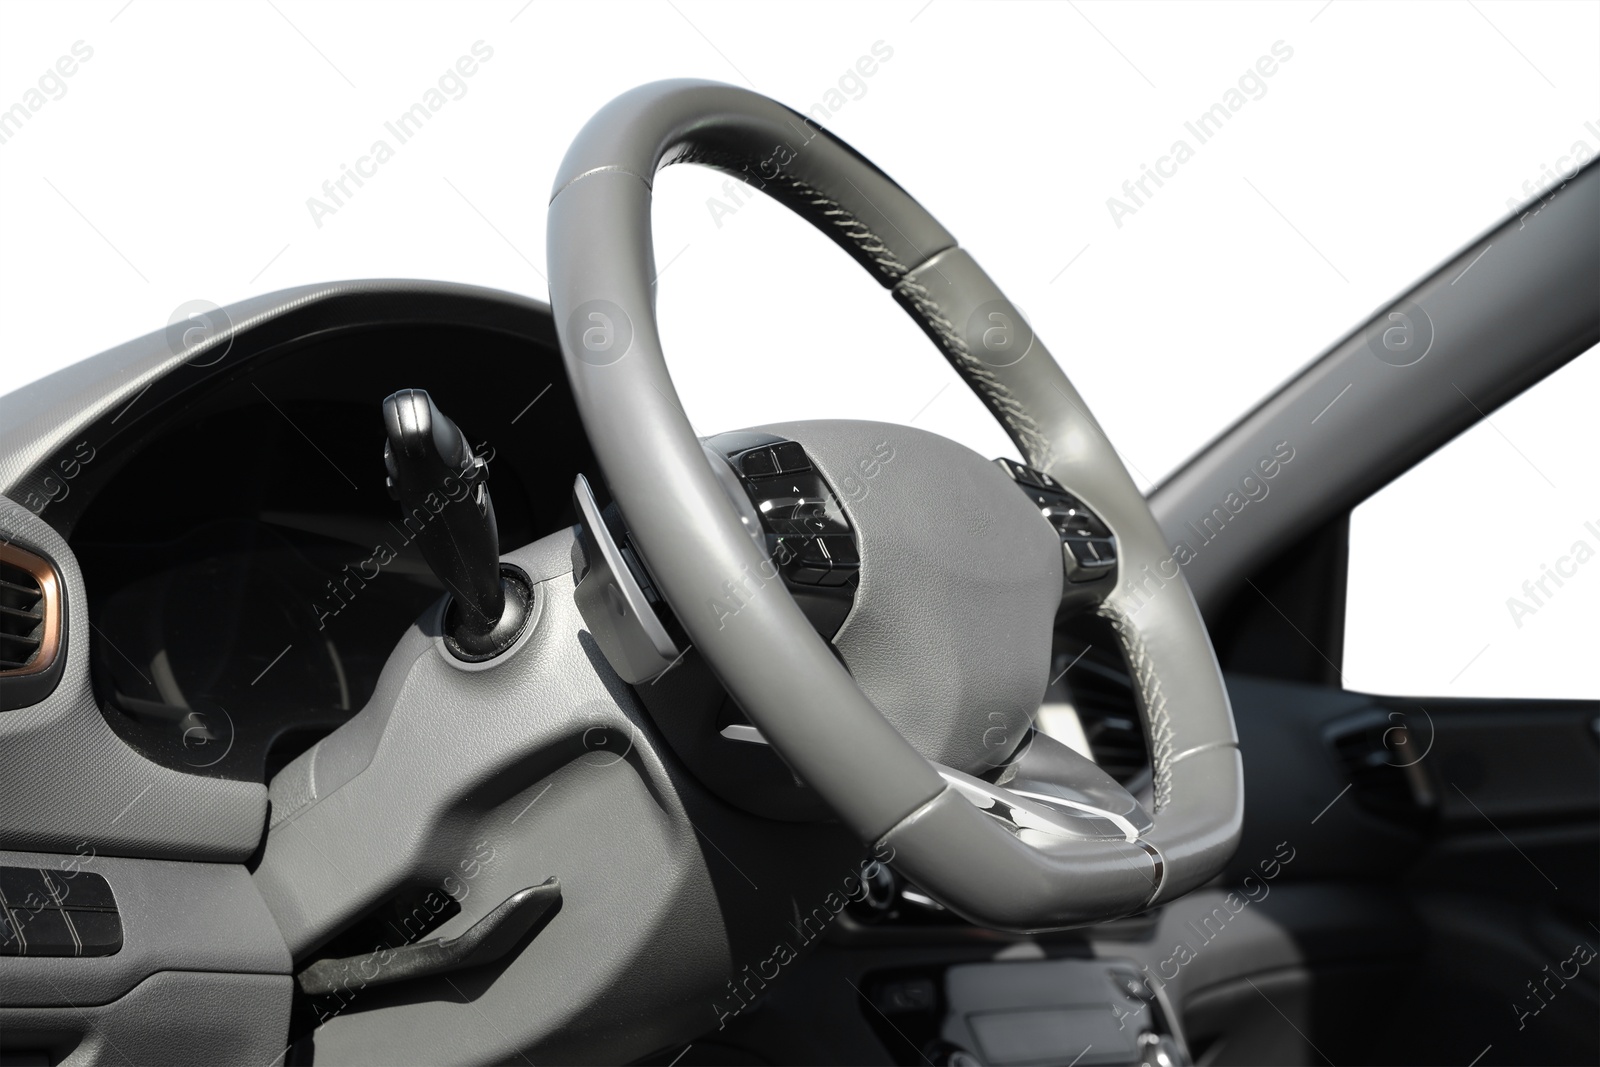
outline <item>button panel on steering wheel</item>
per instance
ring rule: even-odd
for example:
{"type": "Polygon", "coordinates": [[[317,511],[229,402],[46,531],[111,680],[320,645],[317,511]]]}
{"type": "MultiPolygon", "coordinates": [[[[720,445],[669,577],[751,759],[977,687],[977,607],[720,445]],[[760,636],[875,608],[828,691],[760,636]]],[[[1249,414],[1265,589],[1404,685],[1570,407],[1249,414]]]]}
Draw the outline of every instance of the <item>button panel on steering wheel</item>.
{"type": "Polygon", "coordinates": [[[831,636],[848,613],[859,581],[860,557],[854,530],[833,490],[814,465],[800,443],[763,434],[735,433],[708,440],[707,447],[726,459],[759,518],[763,547],[799,604],[823,636],[831,636]]]}
{"type": "Polygon", "coordinates": [[[747,493],[760,516],[769,553],[790,583],[826,587],[855,586],[860,562],[851,526],[824,479],[815,471],[800,444],[788,440],[771,447],[759,447],[734,456],[731,460],[747,493]]]}
{"type": "Polygon", "coordinates": [[[1056,530],[1062,542],[1065,575],[1069,584],[1066,594],[1072,594],[1071,585],[1098,582],[1106,578],[1115,579],[1117,564],[1116,538],[1098,515],[1048,474],[1002,458],[995,461],[1039,507],[1042,514],[1056,530]]]}

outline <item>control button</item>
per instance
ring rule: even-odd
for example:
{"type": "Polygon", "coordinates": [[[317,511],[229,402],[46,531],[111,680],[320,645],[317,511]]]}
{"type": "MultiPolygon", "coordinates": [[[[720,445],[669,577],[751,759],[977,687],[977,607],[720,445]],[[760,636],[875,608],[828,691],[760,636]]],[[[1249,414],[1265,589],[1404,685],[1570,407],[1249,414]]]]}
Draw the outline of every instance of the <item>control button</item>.
{"type": "Polygon", "coordinates": [[[795,442],[781,442],[770,447],[751,450],[735,457],[745,475],[743,486],[760,517],[770,555],[790,585],[847,590],[856,583],[860,560],[848,520],[827,481],[815,470],[802,446],[795,442]],[[768,456],[778,471],[762,476],[752,476],[752,471],[765,471],[768,456]]]}
{"type": "Polygon", "coordinates": [[[1079,566],[1092,566],[1099,562],[1099,552],[1094,551],[1094,542],[1086,537],[1068,537],[1067,542],[1067,548],[1079,566]]]}
{"type": "Polygon", "coordinates": [[[761,448],[745,453],[741,461],[741,470],[746,477],[763,477],[772,475],[777,473],[779,469],[770,449],[761,448]]]}
{"type": "Polygon", "coordinates": [[[814,585],[821,585],[829,572],[830,564],[826,553],[818,539],[811,537],[805,538],[785,538],[785,542],[793,549],[792,561],[787,573],[788,579],[799,584],[814,585]]]}
{"type": "Polygon", "coordinates": [[[116,910],[116,903],[109,885],[104,877],[98,874],[80,871],[73,876],[63,872],[46,872],[56,888],[56,894],[63,907],[70,909],[89,909],[116,910]]]}
{"type": "Polygon", "coordinates": [[[859,567],[859,557],[850,535],[825,535],[818,537],[781,539],[789,546],[792,553],[786,574],[790,581],[800,584],[828,587],[840,587],[850,584],[857,574],[859,567]]]}
{"type": "Polygon", "coordinates": [[[1048,473],[1002,458],[993,461],[1015,481],[1025,487],[1041,487],[1060,491],[1061,485],[1048,473]]]}
{"type": "Polygon", "coordinates": [[[64,902],[68,892],[68,885],[63,876],[64,872],[45,869],[40,869],[39,873],[44,881],[53,903],[57,906],[64,906],[64,902]]]}
{"type": "Polygon", "coordinates": [[[1099,518],[1080,504],[1075,503],[1072,507],[1058,511],[1052,509],[1047,515],[1064,536],[1077,537],[1110,538],[1110,531],[1099,518]]]}
{"type": "Polygon", "coordinates": [[[853,539],[850,535],[825,535],[819,539],[825,547],[828,556],[833,565],[851,567],[859,565],[859,555],[853,539]]]}
{"type": "Polygon", "coordinates": [[[1070,538],[1064,540],[1063,555],[1069,582],[1084,582],[1093,581],[1109,573],[1116,563],[1114,544],[1110,539],[1070,538]]]}
{"type": "Polygon", "coordinates": [[[82,955],[111,955],[122,946],[122,928],[112,891],[103,876],[91,873],[0,866],[0,956],[67,957],[82,955]],[[86,950],[80,931],[86,932],[91,943],[86,950]]]}
{"type": "Polygon", "coordinates": [[[20,909],[34,909],[55,906],[55,899],[44,879],[43,872],[33,868],[0,867],[0,896],[13,911],[20,909]]]}
{"type": "Polygon", "coordinates": [[[832,535],[817,538],[818,545],[828,557],[830,569],[819,584],[828,587],[839,587],[848,584],[857,573],[859,562],[852,539],[844,535],[832,535]]]}
{"type": "Polygon", "coordinates": [[[1018,485],[1057,532],[1062,541],[1064,569],[1069,583],[1095,582],[1112,572],[1117,563],[1115,541],[1111,531],[1095,512],[1069,492],[1049,474],[999,458],[996,462],[1018,485]]]}
{"type": "Polygon", "coordinates": [[[795,442],[785,442],[774,446],[773,451],[780,471],[787,473],[799,471],[810,470],[812,465],[801,445],[795,442]]]}
{"type": "Polygon", "coordinates": [[[69,909],[65,914],[76,932],[83,956],[106,956],[114,954],[120,950],[123,944],[123,931],[119,915],[111,911],[85,911],[69,909]]]}
{"type": "Polygon", "coordinates": [[[806,539],[790,535],[782,536],[774,534],[768,534],[767,539],[769,557],[781,567],[787,568],[799,558],[800,548],[806,539]]]}
{"type": "Polygon", "coordinates": [[[825,587],[839,587],[848,584],[857,572],[852,568],[838,567],[829,570],[818,583],[825,587]]]}
{"type": "Polygon", "coordinates": [[[1003,465],[1013,479],[1026,485],[1037,486],[1042,484],[1033,470],[1023,465],[1007,462],[1003,465]]]}
{"type": "Polygon", "coordinates": [[[53,908],[33,910],[12,908],[11,912],[13,920],[25,947],[25,955],[32,957],[69,957],[77,955],[77,942],[62,912],[53,908]]]}
{"type": "Polygon", "coordinates": [[[747,481],[746,489],[768,529],[779,534],[811,535],[849,530],[848,521],[837,507],[825,482],[816,473],[802,473],[796,475],[747,481]]]}
{"type": "Polygon", "coordinates": [[[795,564],[789,572],[789,579],[800,584],[815,585],[823,585],[830,571],[830,564],[826,552],[817,538],[808,538],[798,542],[795,564]]]}

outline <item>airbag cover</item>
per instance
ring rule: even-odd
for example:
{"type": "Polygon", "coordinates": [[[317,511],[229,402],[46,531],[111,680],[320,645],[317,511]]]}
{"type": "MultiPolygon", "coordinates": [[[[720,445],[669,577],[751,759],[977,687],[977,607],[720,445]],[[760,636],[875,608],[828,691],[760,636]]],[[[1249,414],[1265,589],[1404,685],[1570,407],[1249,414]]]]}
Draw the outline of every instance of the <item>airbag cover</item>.
{"type": "Polygon", "coordinates": [[[992,462],[947,438],[906,426],[861,421],[815,421],[763,426],[760,430],[800,442],[832,488],[855,528],[862,563],[854,607],[833,642],[859,685],[889,721],[926,758],[973,774],[1003,762],[1022,740],[1047,688],[1053,620],[1062,596],[1063,570],[1059,538],[1027,496],[992,462]]]}

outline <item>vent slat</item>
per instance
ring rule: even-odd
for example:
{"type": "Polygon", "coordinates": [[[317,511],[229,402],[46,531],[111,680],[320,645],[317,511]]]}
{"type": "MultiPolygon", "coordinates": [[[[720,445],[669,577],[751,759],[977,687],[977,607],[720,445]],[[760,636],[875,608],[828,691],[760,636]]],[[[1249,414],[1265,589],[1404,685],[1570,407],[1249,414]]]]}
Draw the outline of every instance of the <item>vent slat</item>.
{"type": "Polygon", "coordinates": [[[1358,805],[1373,813],[1402,822],[1416,822],[1426,816],[1406,771],[1407,761],[1387,744],[1391,731],[1404,728],[1388,717],[1373,717],[1346,727],[1334,733],[1330,740],[1336,758],[1350,783],[1352,795],[1358,805]]]}
{"type": "MultiPolygon", "coordinates": [[[[13,544],[0,544],[0,676],[26,677],[48,668],[55,658],[59,645],[60,618],[56,580],[49,562],[13,544]]],[[[20,682],[8,684],[6,697],[0,705],[10,709],[19,690],[20,682]]]]}
{"type": "MultiPolygon", "coordinates": [[[[1131,677],[1120,653],[1114,636],[1107,629],[1083,643],[1087,646],[1063,679],[1096,763],[1119,782],[1126,783],[1145,770],[1148,764],[1148,753],[1131,677]]],[[[1078,655],[1078,649],[1073,649],[1068,656],[1078,655]]]]}

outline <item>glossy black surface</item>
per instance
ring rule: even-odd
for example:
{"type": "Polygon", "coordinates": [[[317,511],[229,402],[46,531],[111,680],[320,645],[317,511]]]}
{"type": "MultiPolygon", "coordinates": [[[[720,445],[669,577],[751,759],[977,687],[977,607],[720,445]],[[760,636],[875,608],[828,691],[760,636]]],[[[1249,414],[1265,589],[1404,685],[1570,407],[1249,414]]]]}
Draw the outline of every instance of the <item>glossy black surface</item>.
{"type": "Polygon", "coordinates": [[[113,955],[121,949],[123,941],[122,925],[110,887],[102,875],[76,870],[47,870],[0,866],[0,956],[61,957],[88,957],[113,955]]]}
{"type": "Polygon", "coordinates": [[[1100,517],[1047,473],[1004,459],[995,462],[1012,477],[1057,531],[1062,541],[1064,570],[1069,583],[1093,582],[1116,574],[1117,552],[1114,535],[1100,517]]]}
{"type": "Polygon", "coordinates": [[[800,443],[781,441],[730,455],[728,460],[741,475],[741,483],[761,518],[769,555],[778,565],[787,584],[830,588],[853,587],[858,578],[860,560],[851,526],[826,480],[815,469],[800,443]]]}

